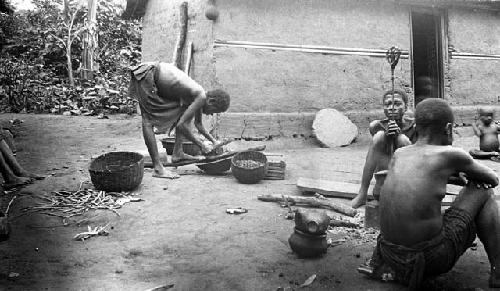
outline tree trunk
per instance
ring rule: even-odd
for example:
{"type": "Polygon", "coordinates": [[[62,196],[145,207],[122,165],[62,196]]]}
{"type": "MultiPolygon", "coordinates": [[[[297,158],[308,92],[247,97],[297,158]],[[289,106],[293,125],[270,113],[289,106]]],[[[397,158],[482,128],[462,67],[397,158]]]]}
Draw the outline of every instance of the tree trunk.
{"type": "Polygon", "coordinates": [[[88,10],[87,29],[84,36],[84,46],[82,56],[82,63],[83,63],[81,75],[83,79],[89,80],[93,79],[93,74],[95,70],[94,61],[95,52],[97,48],[97,23],[96,19],[97,9],[97,0],[88,0],[88,10]]]}
{"type": "Polygon", "coordinates": [[[68,33],[68,37],[66,51],[67,66],[68,72],[69,83],[71,88],[74,88],[75,83],[74,80],[72,64],[71,55],[71,35],[72,34],[68,33]]]}

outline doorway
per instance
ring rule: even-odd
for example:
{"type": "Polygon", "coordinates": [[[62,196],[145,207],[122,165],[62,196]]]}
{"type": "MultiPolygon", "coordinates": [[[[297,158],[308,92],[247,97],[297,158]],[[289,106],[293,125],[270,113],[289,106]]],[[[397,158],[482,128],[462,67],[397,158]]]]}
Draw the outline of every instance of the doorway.
{"type": "Polygon", "coordinates": [[[413,85],[415,96],[415,105],[426,98],[433,97],[444,98],[443,73],[443,12],[438,10],[428,9],[430,10],[416,9],[411,11],[411,25],[412,47],[413,81],[413,85]]]}

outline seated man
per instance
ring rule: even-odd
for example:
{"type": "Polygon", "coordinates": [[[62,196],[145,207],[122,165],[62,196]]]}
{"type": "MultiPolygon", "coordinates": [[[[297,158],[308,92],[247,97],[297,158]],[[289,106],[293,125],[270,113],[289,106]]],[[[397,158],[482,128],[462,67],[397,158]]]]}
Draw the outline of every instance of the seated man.
{"type": "Polygon", "coordinates": [[[473,157],[478,158],[486,158],[497,157],[499,154],[499,141],[498,136],[500,129],[494,120],[494,110],[491,108],[479,108],[479,117],[477,121],[472,124],[473,130],[475,135],[479,137],[479,150],[473,149],[469,152],[473,157]]]}
{"type": "Polygon", "coordinates": [[[176,173],[165,170],[161,163],[153,127],[161,131],[171,130],[175,128],[175,143],[172,155],[172,163],[184,160],[202,160],[203,156],[192,156],[184,153],[182,147],[183,137],[199,146],[204,154],[211,152],[213,148],[220,145],[220,141],[215,140],[202,125],[202,114],[212,114],[226,111],[230,103],[229,95],[221,90],[205,91],[202,87],[185,73],[172,64],[166,63],[151,62],[142,64],[132,69],[131,74],[131,81],[130,94],[138,99],[142,117],[142,127],[144,139],[153,163],[154,171],[153,176],[161,178],[179,178],[176,173]],[[193,118],[196,129],[213,144],[203,143],[197,135],[192,132],[191,125],[193,118]]]}
{"type": "Polygon", "coordinates": [[[459,148],[452,147],[452,130],[454,119],[450,106],[443,99],[429,98],[418,104],[415,115],[418,138],[416,144],[397,149],[390,163],[387,176],[380,195],[380,234],[377,240],[377,245],[370,263],[374,277],[392,278],[399,282],[410,285],[410,289],[418,290],[423,279],[435,276],[450,271],[459,258],[473,243],[477,234],[484,245],[491,267],[489,282],[490,287],[500,287],[500,213],[491,188],[498,185],[499,180],[491,169],[477,162],[466,152],[459,148]],[[455,173],[464,173],[467,183],[456,198],[451,207],[441,214],[441,201],[445,195],[448,178],[455,173]]]}
{"type": "Polygon", "coordinates": [[[0,130],[0,171],[4,180],[4,184],[3,185],[4,189],[10,189],[16,187],[21,186],[30,182],[34,179],[43,179],[44,177],[27,171],[20,165],[11,149],[5,140],[8,138],[6,130],[0,130]]]}
{"type": "MultiPolygon", "coordinates": [[[[397,148],[408,145],[415,141],[416,137],[413,119],[405,115],[407,108],[407,96],[405,92],[401,90],[394,90],[394,108],[392,101],[392,90],[385,92],[382,99],[384,112],[387,119],[381,120],[376,120],[370,123],[369,128],[370,133],[373,137],[368,152],[362,176],[360,189],[357,196],[352,200],[351,204],[353,208],[358,208],[366,203],[368,189],[372,178],[375,172],[386,170],[393,151],[397,148]]],[[[374,196],[378,196],[381,182],[377,182],[373,190],[374,196]]]]}

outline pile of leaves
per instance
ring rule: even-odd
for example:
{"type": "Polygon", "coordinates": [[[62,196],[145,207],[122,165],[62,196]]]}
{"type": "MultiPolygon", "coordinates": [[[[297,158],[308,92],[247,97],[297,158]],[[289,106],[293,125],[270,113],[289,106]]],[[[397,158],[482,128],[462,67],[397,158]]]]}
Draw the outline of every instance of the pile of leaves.
{"type": "Polygon", "coordinates": [[[82,36],[85,31],[87,16],[86,7],[77,6],[79,1],[70,1],[69,12],[63,11],[62,0],[33,0],[36,10],[16,12],[12,14],[0,13],[0,112],[18,112],[49,113],[70,115],[92,115],[102,113],[135,113],[135,100],[128,98],[129,67],[138,64],[141,58],[141,32],[142,28],[140,20],[122,20],[119,15],[122,8],[110,1],[99,0],[97,11],[97,49],[94,55],[97,69],[91,80],[80,79],[83,44],[82,36]],[[74,85],[69,78],[69,70],[74,71],[74,85]],[[66,48],[68,35],[71,35],[70,49],[66,48]],[[74,16],[70,25],[69,15],[74,16]],[[69,61],[66,55],[69,51],[69,61]]]}

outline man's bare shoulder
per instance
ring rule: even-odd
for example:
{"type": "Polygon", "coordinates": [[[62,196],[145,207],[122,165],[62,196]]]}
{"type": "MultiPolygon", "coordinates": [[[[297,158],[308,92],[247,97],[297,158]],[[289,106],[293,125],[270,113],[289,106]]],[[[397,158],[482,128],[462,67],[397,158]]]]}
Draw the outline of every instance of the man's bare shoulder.
{"type": "Polygon", "coordinates": [[[464,150],[464,149],[457,147],[455,147],[450,145],[448,146],[435,146],[434,151],[438,158],[441,158],[452,163],[467,163],[473,161],[473,160],[469,153],[464,150]]]}
{"type": "Polygon", "coordinates": [[[200,93],[204,92],[203,87],[194,80],[187,74],[181,70],[171,63],[158,63],[159,75],[159,81],[170,85],[176,88],[184,88],[189,89],[192,95],[197,95],[200,93]]]}
{"type": "Polygon", "coordinates": [[[185,73],[174,65],[174,64],[171,63],[161,62],[157,64],[158,68],[161,72],[168,73],[176,75],[185,75],[185,73]]]}
{"type": "Polygon", "coordinates": [[[454,157],[459,158],[466,158],[471,157],[466,151],[461,148],[448,145],[439,145],[441,146],[433,145],[423,145],[413,144],[404,147],[398,148],[395,153],[405,154],[415,152],[419,152],[422,154],[430,155],[430,154],[446,156],[452,158],[454,157]]]}

